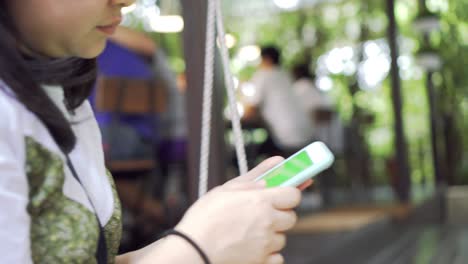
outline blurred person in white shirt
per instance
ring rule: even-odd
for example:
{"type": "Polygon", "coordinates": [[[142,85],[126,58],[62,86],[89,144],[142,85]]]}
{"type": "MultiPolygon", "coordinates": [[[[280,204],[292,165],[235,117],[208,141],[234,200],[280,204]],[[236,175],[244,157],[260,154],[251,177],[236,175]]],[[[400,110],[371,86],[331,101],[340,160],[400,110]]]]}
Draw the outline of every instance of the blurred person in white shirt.
{"type": "Polygon", "coordinates": [[[274,47],[271,46],[262,48],[261,54],[262,58],[258,71],[254,75],[251,81],[256,91],[246,98],[246,102],[250,107],[254,107],[262,117],[269,129],[272,141],[268,142],[271,154],[289,155],[310,143],[313,138],[313,128],[312,123],[308,115],[301,106],[299,101],[291,89],[293,84],[291,78],[288,73],[281,69],[280,56],[280,51],[274,47]],[[275,148],[279,149],[280,153],[274,153],[275,148]]]}
{"type": "Polygon", "coordinates": [[[342,125],[340,120],[334,109],[333,103],[330,97],[325,93],[317,89],[317,88],[314,84],[314,79],[309,68],[308,64],[299,64],[293,67],[293,75],[295,80],[292,89],[299,101],[302,108],[308,115],[314,127],[314,139],[325,142],[330,148],[336,152],[341,152],[342,148],[342,125]]]}
{"type": "Polygon", "coordinates": [[[324,94],[315,87],[313,77],[307,64],[298,64],[293,69],[293,75],[295,80],[292,87],[294,92],[298,99],[300,104],[304,111],[311,115],[316,111],[320,109],[325,109],[332,110],[332,103],[329,97],[325,94],[324,94]]]}

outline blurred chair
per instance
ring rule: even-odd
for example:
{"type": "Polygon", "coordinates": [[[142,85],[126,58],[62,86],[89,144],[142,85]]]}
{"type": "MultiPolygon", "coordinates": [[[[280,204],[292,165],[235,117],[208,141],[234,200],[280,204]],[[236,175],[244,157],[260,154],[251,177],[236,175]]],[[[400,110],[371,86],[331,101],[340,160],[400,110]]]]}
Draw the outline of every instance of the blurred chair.
{"type": "MultiPolygon", "coordinates": [[[[156,134],[157,125],[155,123],[158,114],[164,111],[165,107],[165,97],[164,90],[156,86],[154,80],[134,79],[129,79],[113,77],[100,77],[97,82],[95,104],[97,111],[111,113],[111,123],[115,124],[122,122],[119,118],[123,115],[148,115],[149,127],[156,134]]],[[[155,163],[156,157],[149,157],[144,153],[139,157],[137,155],[123,159],[114,159],[108,156],[106,161],[108,168],[111,172],[146,171],[155,169],[155,163]]],[[[129,148],[132,146],[123,146],[129,148]]],[[[112,124],[108,125],[112,128],[112,124]]],[[[117,146],[110,146],[111,148],[117,146]]]]}

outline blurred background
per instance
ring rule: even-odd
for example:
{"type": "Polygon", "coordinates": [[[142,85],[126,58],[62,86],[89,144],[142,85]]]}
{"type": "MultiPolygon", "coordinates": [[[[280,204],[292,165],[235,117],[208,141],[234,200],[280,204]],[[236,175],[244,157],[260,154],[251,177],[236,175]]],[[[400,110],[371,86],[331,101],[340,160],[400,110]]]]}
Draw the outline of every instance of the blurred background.
{"type": "MultiPolygon", "coordinates": [[[[304,193],[304,201],[298,209],[300,221],[291,233],[285,253],[287,263],[468,263],[468,186],[468,107],[468,0],[222,0],[226,37],[216,41],[224,41],[229,49],[230,63],[250,168],[271,155],[289,155],[301,145],[287,145],[281,138],[296,137],[276,127],[278,123],[308,129],[303,141],[322,140],[329,146],[337,158],[334,166],[317,177],[314,186],[304,193]],[[284,99],[275,101],[278,108],[267,107],[272,97],[284,99]],[[272,55],[280,59],[272,64],[272,55]],[[276,75],[267,74],[273,68],[276,75]]],[[[103,135],[107,164],[115,178],[124,209],[124,237],[122,252],[151,243],[162,230],[172,227],[196,198],[198,180],[207,0],[137,0],[137,4],[124,8],[124,22],[108,43],[106,50],[98,59],[100,74],[92,100],[103,135]]],[[[217,51],[215,62],[215,87],[209,175],[211,188],[238,175],[230,117],[220,58],[217,51]]]]}

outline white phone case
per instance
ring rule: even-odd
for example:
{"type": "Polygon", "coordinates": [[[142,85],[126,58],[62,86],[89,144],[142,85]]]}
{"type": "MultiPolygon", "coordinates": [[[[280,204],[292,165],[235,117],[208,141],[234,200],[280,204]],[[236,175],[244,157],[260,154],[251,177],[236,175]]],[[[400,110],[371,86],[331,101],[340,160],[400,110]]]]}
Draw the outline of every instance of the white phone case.
{"type": "Polygon", "coordinates": [[[333,164],[334,160],[334,156],[327,146],[322,142],[317,141],[309,145],[296,153],[284,161],[268,171],[254,181],[262,180],[261,179],[277,168],[282,166],[297,155],[305,150],[308,154],[313,164],[292,178],[284,182],[280,186],[291,186],[296,187],[307,180],[314,177],[321,172],[329,168],[333,164]]]}

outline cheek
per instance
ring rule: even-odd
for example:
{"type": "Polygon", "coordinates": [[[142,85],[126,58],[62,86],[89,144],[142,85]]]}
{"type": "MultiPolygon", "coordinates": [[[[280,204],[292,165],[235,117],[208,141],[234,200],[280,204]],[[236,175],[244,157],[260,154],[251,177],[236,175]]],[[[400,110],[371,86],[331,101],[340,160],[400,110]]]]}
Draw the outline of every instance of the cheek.
{"type": "Polygon", "coordinates": [[[50,45],[55,45],[63,52],[65,56],[72,56],[88,58],[96,57],[104,48],[107,37],[96,29],[97,22],[94,22],[94,19],[90,17],[76,16],[74,17],[69,17],[60,19],[64,23],[55,25],[49,28],[51,32],[49,42],[55,41],[50,45]]]}
{"type": "Polygon", "coordinates": [[[30,48],[51,57],[65,57],[72,56],[88,58],[96,57],[103,49],[106,41],[106,36],[91,26],[87,26],[82,24],[68,23],[65,20],[63,24],[59,24],[47,25],[43,27],[39,26],[30,27],[28,34],[25,34],[24,38],[30,48]]]}
{"type": "Polygon", "coordinates": [[[102,50],[105,44],[106,37],[95,29],[98,24],[99,15],[96,10],[102,10],[103,7],[97,5],[100,0],[61,1],[51,0],[28,0],[28,5],[19,6],[14,15],[15,20],[23,40],[28,47],[47,56],[56,57],[66,57],[71,56],[84,57],[88,58],[97,56],[102,50]]]}

